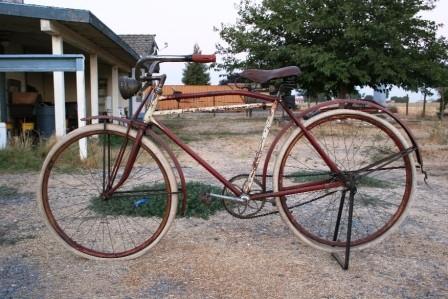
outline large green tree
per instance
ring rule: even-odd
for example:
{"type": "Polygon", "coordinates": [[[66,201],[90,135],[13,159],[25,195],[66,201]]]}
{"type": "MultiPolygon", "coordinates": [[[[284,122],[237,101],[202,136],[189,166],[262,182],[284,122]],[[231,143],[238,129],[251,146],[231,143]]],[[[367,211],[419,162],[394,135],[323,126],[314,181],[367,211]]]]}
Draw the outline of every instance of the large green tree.
{"type": "MultiPolygon", "coordinates": [[[[183,71],[183,75],[182,82],[186,85],[209,85],[210,80],[210,76],[208,72],[207,73],[207,68],[205,64],[195,63],[186,63],[185,67],[183,71]]],[[[198,44],[194,44],[193,54],[202,54],[198,44]]]]}
{"type": "Polygon", "coordinates": [[[419,16],[421,12],[433,9],[436,1],[416,0],[264,0],[241,0],[238,10],[238,18],[236,24],[226,25],[222,24],[219,33],[225,43],[217,45],[219,53],[225,56],[221,66],[230,72],[247,67],[268,68],[295,65],[301,67],[303,74],[299,80],[302,88],[312,95],[324,92],[336,96],[344,97],[358,86],[368,86],[378,89],[394,85],[412,90],[417,90],[422,87],[430,87],[445,86],[441,82],[444,70],[442,66],[448,57],[448,41],[443,37],[437,37],[436,32],[440,25],[419,16]]]}

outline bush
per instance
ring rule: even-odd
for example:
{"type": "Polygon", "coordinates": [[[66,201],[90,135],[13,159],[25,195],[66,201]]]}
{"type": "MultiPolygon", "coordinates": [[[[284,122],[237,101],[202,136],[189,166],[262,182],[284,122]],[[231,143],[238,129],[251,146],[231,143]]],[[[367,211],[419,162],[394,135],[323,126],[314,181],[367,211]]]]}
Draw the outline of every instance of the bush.
{"type": "MultiPolygon", "coordinates": [[[[90,209],[98,213],[115,216],[122,215],[145,217],[162,216],[164,211],[165,204],[164,199],[164,195],[160,194],[154,194],[150,196],[142,194],[133,196],[127,195],[122,197],[116,196],[109,200],[103,200],[98,197],[91,199],[90,209]]],[[[224,208],[220,200],[212,200],[211,204],[205,204],[201,199],[204,194],[210,192],[217,193],[221,193],[221,188],[199,182],[187,182],[187,208],[185,217],[194,217],[207,219],[218,211],[224,208]]],[[[153,185],[148,187],[143,186],[132,189],[136,192],[139,188],[157,190],[164,189],[159,185],[153,185]]],[[[179,203],[178,212],[182,203],[181,196],[179,196],[179,203]]],[[[177,214],[183,218],[184,215],[177,214]]]]}

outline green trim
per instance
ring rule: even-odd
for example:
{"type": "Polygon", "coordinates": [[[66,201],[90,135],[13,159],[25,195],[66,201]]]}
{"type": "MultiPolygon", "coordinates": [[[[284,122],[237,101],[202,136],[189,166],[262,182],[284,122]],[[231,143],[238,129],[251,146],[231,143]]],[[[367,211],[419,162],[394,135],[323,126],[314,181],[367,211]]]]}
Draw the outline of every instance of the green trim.
{"type": "Polygon", "coordinates": [[[84,71],[84,56],[79,54],[57,55],[46,54],[38,55],[33,54],[31,55],[0,55],[0,72],[52,72],[56,71],[69,72],[84,71]]]}

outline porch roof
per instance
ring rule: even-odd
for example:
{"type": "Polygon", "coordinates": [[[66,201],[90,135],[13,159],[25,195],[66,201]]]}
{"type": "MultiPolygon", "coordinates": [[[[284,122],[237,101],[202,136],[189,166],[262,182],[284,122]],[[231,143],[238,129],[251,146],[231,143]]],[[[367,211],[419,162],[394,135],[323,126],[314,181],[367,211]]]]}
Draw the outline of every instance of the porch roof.
{"type": "MultiPolygon", "coordinates": [[[[99,47],[130,66],[134,65],[139,56],[132,48],[93,14],[89,11],[85,10],[61,8],[35,5],[7,3],[0,2],[0,41],[17,40],[27,49],[26,53],[46,53],[50,44],[50,37],[41,30],[41,25],[40,20],[45,20],[56,21],[87,40],[95,44],[99,47]]],[[[72,53],[76,49],[69,48],[63,52],[72,53]]]]}

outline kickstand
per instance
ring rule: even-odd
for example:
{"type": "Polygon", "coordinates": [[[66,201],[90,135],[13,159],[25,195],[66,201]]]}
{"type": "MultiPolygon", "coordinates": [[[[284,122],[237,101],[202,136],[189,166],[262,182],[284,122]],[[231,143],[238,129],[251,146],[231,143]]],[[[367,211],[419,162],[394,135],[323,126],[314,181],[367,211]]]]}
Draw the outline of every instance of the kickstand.
{"type": "MultiPolygon", "coordinates": [[[[351,243],[351,235],[353,215],[354,196],[356,192],[356,188],[351,188],[349,196],[349,207],[348,216],[347,231],[345,251],[345,255],[344,260],[336,253],[331,254],[334,259],[338,262],[342,269],[347,270],[349,266],[350,253],[351,243]]],[[[333,241],[337,241],[338,237],[340,224],[342,213],[344,206],[346,191],[343,191],[341,198],[340,203],[333,239],[333,241]]]]}

